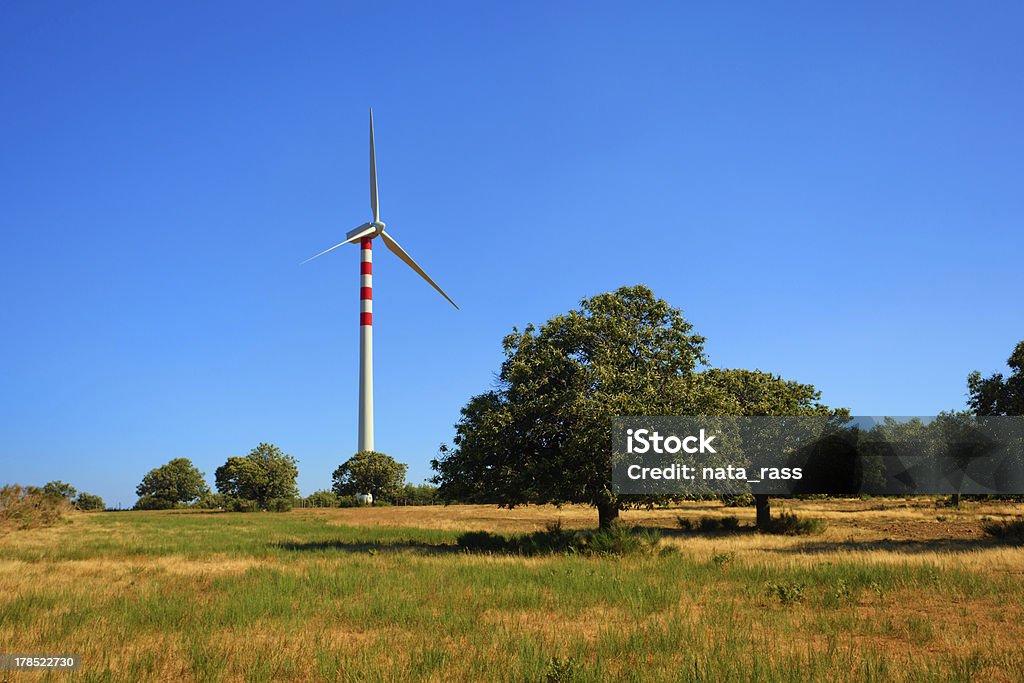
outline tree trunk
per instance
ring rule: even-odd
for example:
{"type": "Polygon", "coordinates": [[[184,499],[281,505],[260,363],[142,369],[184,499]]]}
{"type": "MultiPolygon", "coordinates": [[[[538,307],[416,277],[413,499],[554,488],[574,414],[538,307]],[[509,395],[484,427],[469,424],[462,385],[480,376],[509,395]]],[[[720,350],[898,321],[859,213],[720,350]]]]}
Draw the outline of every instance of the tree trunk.
{"type": "Polygon", "coordinates": [[[952,494],[950,504],[953,507],[959,507],[960,503],[961,495],[958,491],[957,493],[952,494]]]}
{"type": "Polygon", "coordinates": [[[599,515],[599,528],[606,529],[610,527],[619,517],[619,508],[617,503],[599,503],[597,507],[599,515]]]}
{"type": "Polygon", "coordinates": [[[755,494],[754,496],[756,511],[756,526],[759,531],[767,531],[771,521],[771,509],[769,496],[764,494],[755,494]]]}

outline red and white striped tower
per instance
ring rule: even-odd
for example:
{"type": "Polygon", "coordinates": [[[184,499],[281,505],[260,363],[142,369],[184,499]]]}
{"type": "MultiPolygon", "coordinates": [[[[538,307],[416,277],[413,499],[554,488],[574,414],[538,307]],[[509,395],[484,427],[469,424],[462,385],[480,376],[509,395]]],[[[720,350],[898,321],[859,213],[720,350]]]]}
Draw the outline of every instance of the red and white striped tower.
{"type": "Polygon", "coordinates": [[[374,447],[373,371],[372,334],[372,237],[363,237],[361,241],[360,286],[360,363],[358,425],[358,451],[372,451],[374,447]]]}
{"type": "Polygon", "coordinates": [[[372,338],[372,240],[379,236],[387,248],[421,277],[458,310],[457,305],[425,272],[385,229],[386,225],[380,221],[376,168],[372,109],[370,115],[370,204],[373,220],[348,231],[344,240],[306,260],[303,264],[345,245],[359,243],[361,248],[360,273],[360,364],[358,420],[358,451],[374,451],[373,367],[372,338]]]}

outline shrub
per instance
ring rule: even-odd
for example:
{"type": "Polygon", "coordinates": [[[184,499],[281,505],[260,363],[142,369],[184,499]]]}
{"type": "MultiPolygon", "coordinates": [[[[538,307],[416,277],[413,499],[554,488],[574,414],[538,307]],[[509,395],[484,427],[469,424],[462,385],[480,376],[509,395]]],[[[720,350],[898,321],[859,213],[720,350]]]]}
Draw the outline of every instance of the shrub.
{"type": "Polygon", "coordinates": [[[726,495],[722,497],[722,502],[725,507],[753,507],[755,504],[755,500],[753,495],[749,493],[741,493],[743,494],[731,495],[726,495]]]}
{"type": "Polygon", "coordinates": [[[687,531],[698,531],[704,533],[731,532],[739,531],[744,528],[741,524],[739,519],[731,516],[722,518],[710,517],[704,517],[697,521],[679,516],[677,520],[679,527],[687,531]]]}
{"type": "Polygon", "coordinates": [[[289,498],[285,498],[274,498],[267,501],[266,510],[270,512],[287,512],[291,510],[293,506],[293,499],[289,498]]]}
{"type": "Polygon", "coordinates": [[[142,496],[137,502],[134,507],[137,510],[156,510],[173,509],[177,506],[173,501],[149,496],[142,496]]]}
{"type": "Polygon", "coordinates": [[[1024,518],[1015,520],[994,522],[983,525],[983,529],[987,535],[1003,542],[1016,544],[1020,544],[1024,543],[1024,518]]]}
{"type": "Polygon", "coordinates": [[[606,555],[629,555],[652,552],[660,540],[660,532],[655,529],[630,528],[616,522],[607,528],[582,534],[582,543],[579,549],[585,552],[606,555]]]}
{"type": "Polygon", "coordinates": [[[792,582],[784,583],[769,583],[767,587],[767,593],[778,600],[782,604],[787,605],[802,602],[804,598],[804,588],[803,584],[792,582]]]}
{"type": "Polygon", "coordinates": [[[257,501],[249,499],[237,498],[228,498],[226,509],[227,509],[233,512],[258,512],[260,509],[257,501]]]}
{"type": "Polygon", "coordinates": [[[41,492],[46,495],[57,497],[65,498],[70,501],[75,497],[77,490],[71,485],[59,480],[46,483],[42,488],[41,492]]]}
{"type": "Polygon", "coordinates": [[[71,507],[68,499],[62,496],[49,494],[37,487],[24,487],[14,484],[0,487],[0,531],[5,528],[26,529],[53,525],[62,519],[71,507]]]}
{"type": "Polygon", "coordinates": [[[82,511],[101,511],[105,509],[104,502],[100,496],[84,492],[79,493],[75,501],[75,506],[82,511]]]}
{"type": "Polygon", "coordinates": [[[546,530],[509,538],[502,535],[481,531],[464,533],[457,538],[457,544],[468,551],[527,555],[562,554],[628,555],[653,552],[660,539],[660,533],[653,529],[630,528],[614,523],[610,528],[590,531],[572,531],[562,529],[560,525],[549,526],[546,530]]]}
{"type": "Polygon", "coordinates": [[[302,503],[303,507],[321,508],[338,507],[338,497],[333,491],[325,490],[319,490],[302,499],[302,503]]]}
{"type": "Polygon", "coordinates": [[[554,657],[547,661],[547,666],[544,675],[544,683],[572,683],[580,679],[580,664],[573,658],[562,659],[557,657],[554,657]]]}
{"type": "Polygon", "coordinates": [[[725,552],[723,553],[717,553],[712,556],[711,561],[717,568],[722,568],[732,563],[735,558],[735,552],[725,552]]]}
{"type": "Polygon", "coordinates": [[[431,505],[438,502],[438,491],[437,487],[427,484],[416,485],[407,483],[404,487],[400,496],[400,503],[404,505],[416,506],[417,505],[431,505]]]}
{"type": "Polygon", "coordinates": [[[770,520],[763,533],[782,535],[815,535],[823,533],[827,527],[827,523],[823,520],[817,519],[801,519],[793,513],[782,513],[770,520]]]}
{"type": "Polygon", "coordinates": [[[230,505],[230,499],[223,494],[217,493],[208,493],[195,504],[195,508],[207,510],[227,509],[230,505]]]}

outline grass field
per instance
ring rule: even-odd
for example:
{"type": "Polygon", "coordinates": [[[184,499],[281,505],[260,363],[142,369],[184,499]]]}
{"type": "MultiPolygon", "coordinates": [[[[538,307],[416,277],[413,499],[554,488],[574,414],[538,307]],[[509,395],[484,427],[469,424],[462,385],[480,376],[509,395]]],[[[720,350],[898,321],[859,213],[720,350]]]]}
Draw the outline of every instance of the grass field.
{"type": "Polygon", "coordinates": [[[565,528],[594,526],[597,513],[581,507],[504,510],[481,506],[310,510],[281,513],[144,512],[76,514],[68,524],[0,535],[0,652],[73,653],[82,656],[81,670],[72,674],[0,672],[0,680],[167,681],[434,681],[489,680],[512,681],[1023,681],[1024,672],[1024,548],[996,545],[981,533],[985,518],[1017,518],[1024,506],[966,504],[958,511],[937,507],[934,499],[788,502],[785,509],[829,522],[823,536],[768,537],[747,531],[706,534],[679,531],[676,518],[735,515],[750,522],[754,511],[700,503],[673,510],[626,511],[624,523],[664,528],[660,554],[625,557],[488,555],[462,552],[455,541],[467,529],[523,534],[560,520],[565,528]]]}

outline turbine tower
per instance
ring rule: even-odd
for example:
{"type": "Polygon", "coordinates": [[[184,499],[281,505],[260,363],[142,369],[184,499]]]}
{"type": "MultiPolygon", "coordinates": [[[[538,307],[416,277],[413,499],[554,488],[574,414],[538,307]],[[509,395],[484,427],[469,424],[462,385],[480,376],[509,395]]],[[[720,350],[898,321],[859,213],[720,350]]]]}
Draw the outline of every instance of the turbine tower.
{"type": "Polygon", "coordinates": [[[380,220],[374,142],[373,116],[371,108],[370,113],[370,203],[373,220],[349,231],[343,241],[319,253],[302,263],[306,263],[346,244],[360,244],[360,371],[359,378],[358,451],[374,451],[373,401],[372,305],[372,241],[379,236],[384,242],[385,246],[424,279],[458,310],[457,305],[404,250],[385,229],[385,224],[380,220]]]}

